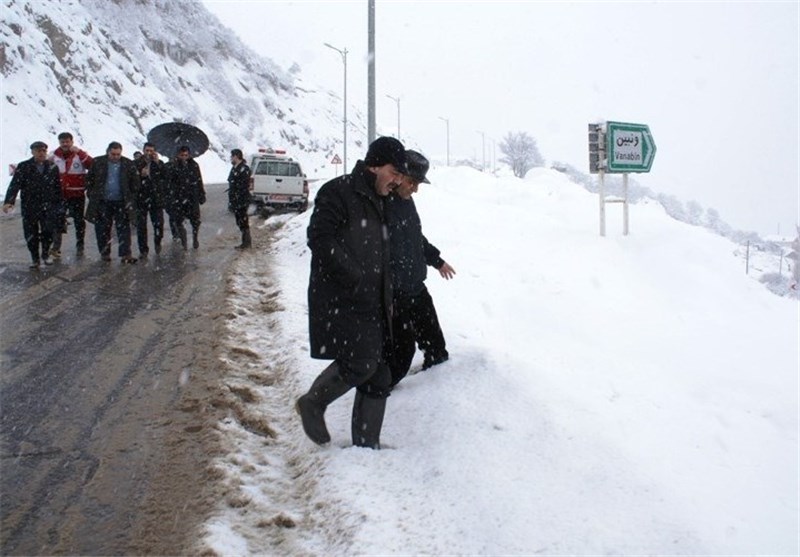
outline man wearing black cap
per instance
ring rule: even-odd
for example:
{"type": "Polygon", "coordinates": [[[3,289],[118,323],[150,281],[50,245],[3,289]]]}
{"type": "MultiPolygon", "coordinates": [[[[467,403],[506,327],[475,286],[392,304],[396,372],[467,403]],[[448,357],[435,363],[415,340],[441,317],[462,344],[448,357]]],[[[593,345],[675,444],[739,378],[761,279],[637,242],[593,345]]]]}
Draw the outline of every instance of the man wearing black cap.
{"type": "Polygon", "coordinates": [[[235,222],[241,233],[241,244],[234,249],[242,250],[252,248],[252,240],[249,225],[248,211],[251,199],[250,192],[251,169],[244,160],[244,155],[240,149],[232,149],[230,159],[232,167],[228,177],[229,188],[228,192],[230,209],[234,212],[235,222]]]}
{"type": "Polygon", "coordinates": [[[352,415],[352,440],[354,445],[378,449],[386,402],[391,388],[391,373],[383,358],[384,344],[390,326],[391,288],[387,231],[383,200],[400,182],[407,171],[404,147],[397,139],[381,136],[370,145],[366,157],[356,163],[352,173],[327,182],[317,193],[307,233],[308,241],[312,254],[308,297],[310,350],[312,358],[334,360],[315,380],[307,393],[299,398],[296,405],[305,433],[315,443],[324,444],[331,440],[323,417],[327,406],[353,388],[357,388],[352,415]]]}
{"type": "Polygon", "coordinates": [[[407,375],[418,343],[424,354],[423,370],[446,361],[449,357],[433,301],[424,283],[427,275],[427,265],[436,268],[444,279],[451,279],[455,274],[455,270],[441,258],[439,250],[428,242],[422,232],[421,221],[412,197],[417,191],[420,183],[430,183],[426,176],[429,166],[428,160],[421,154],[412,150],[406,150],[408,172],[401,184],[387,199],[386,206],[387,223],[389,228],[393,295],[393,338],[387,359],[391,367],[393,387],[407,375]]]}
{"type": "Polygon", "coordinates": [[[32,259],[31,269],[38,269],[41,261],[50,266],[49,252],[52,241],[54,228],[60,220],[62,205],[59,171],[56,165],[48,160],[48,147],[44,142],[36,141],[30,145],[32,158],[21,162],[17,166],[6,194],[2,212],[7,213],[13,209],[17,194],[21,194],[21,208],[23,231],[32,259]]]}

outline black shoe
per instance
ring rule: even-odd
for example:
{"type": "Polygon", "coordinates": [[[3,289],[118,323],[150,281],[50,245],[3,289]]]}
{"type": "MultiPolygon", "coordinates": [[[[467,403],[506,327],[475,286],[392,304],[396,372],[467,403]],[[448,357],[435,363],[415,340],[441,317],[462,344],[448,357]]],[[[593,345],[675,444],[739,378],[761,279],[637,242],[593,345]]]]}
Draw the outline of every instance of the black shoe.
{"type": "Polygon", "coordinates": [[[159,242],[158,241],[155,245],[155,252],[157,255],[161,253],[162,248],[161,247],[161,243],[159,242]]]}
{"type": "Polygon", "coordinates": [[[139,256],[140,259],[144,259],[148,257],[149,253],[149,249],[144,249],[146,250],[140,251],[139,256]]]}
{"type": "Polygon", "coordinates": [[[444,354],[435,355],[430,357],[426,354],[424,360],[422,368],[424,370],[447,361],[449,358],[449,354],[445,352],[444,354]]]}
{"type": "Polygon", "coordinates": [[[135,264],[137,261],[137,259],[133,257],[129,256],[126,256],[121,258],[121,264],[135,264]]]}
{"type": "Polygon", "coordinates": [[[29,269],[34,270],[38,270],[40,267],[40,260],[37,259],[37,260],[32,261],[32,262],[29,267],[29,269]]]}
{"type": "Polygon", "coordinates": [[[112,259],[110,255],[111,254],[107,254],[103,253],[105,254],[101,254],[101,257],[102,261],[106,262],[110,262],[112,259]]]}

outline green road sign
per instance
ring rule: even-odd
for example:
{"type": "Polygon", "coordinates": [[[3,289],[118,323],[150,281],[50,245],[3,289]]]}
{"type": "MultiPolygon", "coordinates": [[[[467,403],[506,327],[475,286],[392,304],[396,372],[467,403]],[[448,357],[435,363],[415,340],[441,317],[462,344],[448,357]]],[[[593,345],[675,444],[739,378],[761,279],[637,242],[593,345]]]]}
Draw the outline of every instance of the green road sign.
{"type": "Polygon", "coordinates": [[[642,173],[650,171],[656,151],[656,146],[648,126],[643,124],[615,122],[608,121],[606,124],[607,164],[606,172],[613,173],[642,173]]]}

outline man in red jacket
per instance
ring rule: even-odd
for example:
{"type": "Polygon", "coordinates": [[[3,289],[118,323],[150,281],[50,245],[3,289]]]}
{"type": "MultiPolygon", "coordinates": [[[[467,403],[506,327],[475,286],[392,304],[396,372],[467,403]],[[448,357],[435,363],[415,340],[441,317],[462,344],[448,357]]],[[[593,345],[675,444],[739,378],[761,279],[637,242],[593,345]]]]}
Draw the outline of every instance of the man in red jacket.
{"type": "Polygon", "coordinates": [[[61,254],[62,233],[66,232],[66,218],[72,216],[75,225],[77,255],[82,257],[84,249],[85,223],[84,219],[85,201],[85,175],[91,166],[93,160],[90,155],[73,144],[73,135],[67,131],[58,135],[59,146],[54,152],[52,160],[59,169],[62,196],[64,200],[65,212],[60,228],[54,230],[53,246],[50,252],[53,258],[60,258],[61,254]]]}

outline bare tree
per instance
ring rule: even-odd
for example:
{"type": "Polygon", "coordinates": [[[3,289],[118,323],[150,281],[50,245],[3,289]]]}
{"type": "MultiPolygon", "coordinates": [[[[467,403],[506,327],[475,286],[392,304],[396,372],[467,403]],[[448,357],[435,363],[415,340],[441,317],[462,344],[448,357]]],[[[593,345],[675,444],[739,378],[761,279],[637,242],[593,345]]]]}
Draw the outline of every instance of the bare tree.
{"type": "Polygon", "coordinates": [[[499,161],[510,166],[515,176],[522,178],[532,168],[544,165],[544,160],[538,149],[536,140],[525,132],[508,132],[499,145],[501,151],[505,156],[499,161]]]}

